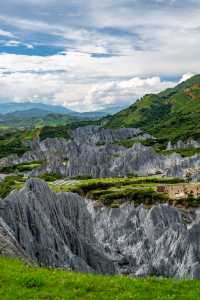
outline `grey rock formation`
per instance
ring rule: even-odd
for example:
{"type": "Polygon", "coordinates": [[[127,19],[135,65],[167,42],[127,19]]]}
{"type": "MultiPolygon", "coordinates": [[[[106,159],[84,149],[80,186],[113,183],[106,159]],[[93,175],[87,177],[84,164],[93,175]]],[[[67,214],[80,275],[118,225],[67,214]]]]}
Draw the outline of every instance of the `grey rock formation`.
{"type": "Polygon", "coordinates": [[[152,136],[148,134],[144,134],[140,129],[136,128],[122,128],[114,130],[115,129],[106,129],[96,126],[87,126],[85,127],[81,127],[76,129],[71,133],[72,139],[74,139],[77,143],[78,144],[88,143],[92,144],[103,143],[112,143],[121,140],[126,139],[135,138],[143,140],[153,138],[152,136]]]}
{"type": "Polygon", "coordinates": [[[4,180],[7,175],[5,174],[1,174],[0,172],[0,182],[4,180]]]}
{"type": "Polygon", "coordinates": [[[4,221],[1,217],[0,220],[0,255],[3,256],[14,258],[19,258],[24,261],[28,263],[29,263],[33,262],[31,260],[19,244],[15,237],[14,238],[14,234],[9,227],[4,221]]]}
{"type": "Polygon", "coordinates": [[[148,139],[153,139],[153,137],[142,132],[138,129],[123,128],[115,130],[105,129],[95,126],[86,126],[75,130],[71,132],[71,137],[69,140],[61,139],[47,139],[41,142],[37,141],[31,144],[32,150],[26,153],[21,157],[14,155],[0,160],[0,166],[5,166],[34,161],[43,161],[43,166],[26,174],[34,177],[42,173],[56,172],[66,176],[75,176],[80,175],[96,177],[125,176],[129,174],[147,175],[160,174],[177,177],[189,177],[195,181],[200,178],[200,154],[184,158],[175,153],[167,156],[161,155],[155,152],[152,147],[147,147],[139,143],[134,144],[132,148],[126,148],[117,144],[117,142],[126,139],[134,139],[138,142],[148,139]]]}
{"type": "Polygon", "coordinates": [[[114,263],[105,255],[103,250],[94,237],[93,230],[92,221],[84,201],[78,195],[70,193],[64,193],[56,194],[50,191],[46,183],[36,179],[27,181],[26,186],[20,191],[13,192],[5,199],[0,204],[0,215],[7,227],[7,232],[13,232],[12,239],[17,242],[26,254],[34,261],[40,265],[47,266],[67,268],[77,271],[90,272],[95,272],[107,274],[111,274],[115,272],[114,263]]]}
{"type": "Polygon", "coordinates": [[[150,209],[146,209],[142,206],[136,208],[132,205],[126,204],[119,208],[112,209],[106,208],[96,209],[89,201],[88,208],[92,215],[94,224],[96,237],[104,247],[105,251],[118,263],[119,273],[130,274],[134,276],[151,276],[149,275],[183,278],[195,278],[200,279],[200,221],[198,216],[186,216],[191,223],[187,225],[183,216],[177,209],[166,205],[161,205],[155,206],[150,209]],[[192,218],[196,219],[192,222],[192,218]]]}
{"type": "Polygon", "coordinates": [[[192,139],[189,139],[185,142],[184,142],[181,140],[178,141],[174,144],[172,144],[169,140],[166,150],[174,150],[183,149],[196,148],[200,148],[200,143],[192,139]]]}

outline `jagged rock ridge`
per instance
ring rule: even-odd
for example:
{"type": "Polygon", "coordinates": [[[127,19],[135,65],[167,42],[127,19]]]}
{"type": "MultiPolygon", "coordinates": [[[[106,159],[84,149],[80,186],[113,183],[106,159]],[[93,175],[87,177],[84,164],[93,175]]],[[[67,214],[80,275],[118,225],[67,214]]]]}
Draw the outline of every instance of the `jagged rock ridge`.
{"type": "Polygon", "coordinates": [[[187,177],[189,173],[192,180],[198,180],[200,177],[200,153],[190,157],[182,157],[178,154],[173,154],[166,156],[156,153],[152,147],[147,147],[138,142],[154,138],[150,135],[142,133],[140,129],[123,128],[115,130],[111,129],[106,129],[96,126],[86,126],[75,130],[71,132],[71,137],[69,140],[61,139],[47,139],[42,142],[38,141],[31,143],[32,151],[27,152],[21,157],[14,155],[8,157],[0,160],[0,166],[7,166],[25,162],[38,161],[43,161],[42,167],[27,174],[31,176],[36,176],[42,173],[51,172],[56,172],[66,176],[74,176],[81,175],[97,177],[125,176],[129,174],[136,174],[144,176],[155,174],[162,174],[167,176],[182,177],[187,177]],[[136,143],[130,148],[126,148],[116,143],[124,139],[135,139],[136,143]]]}

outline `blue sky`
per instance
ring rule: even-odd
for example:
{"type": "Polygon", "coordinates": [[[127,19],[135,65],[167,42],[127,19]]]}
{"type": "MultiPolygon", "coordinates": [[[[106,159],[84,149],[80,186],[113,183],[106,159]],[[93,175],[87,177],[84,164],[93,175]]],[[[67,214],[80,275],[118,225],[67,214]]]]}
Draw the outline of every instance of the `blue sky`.
{"type": "Polygon", "coordinates": [[[200,67],[199,55],[200,51],[200,1],[194,0],[114,0],[83,0],[19,0],[8,0],[1,4],[0,17],[0,102],[11,101],[36,101],[55,104],[60,104],[75,110],[84,111],[103,109],[109,106],[128,105],[146,93],[155,92],[174,85],[181,80],[189,77],[193,74],[199,73],[200,67]]]}

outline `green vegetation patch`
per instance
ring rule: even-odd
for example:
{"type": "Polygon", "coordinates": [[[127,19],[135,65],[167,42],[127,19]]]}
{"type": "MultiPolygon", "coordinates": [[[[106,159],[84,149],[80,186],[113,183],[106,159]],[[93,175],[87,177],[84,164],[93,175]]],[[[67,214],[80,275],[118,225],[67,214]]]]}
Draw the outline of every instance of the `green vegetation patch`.
{"type": "Polygon", "coordinates": [[[30,149],[23,141],[22,137],[22,133],[20,132],[11,131],[7,132],[2,131],[0,135],[0,158],[2,158],[12,154],[22,155],[30,149]]]}
{"type": "Polygon", "coordinates": [[[165,155],[169,155],[175,153],[179,154],[183,157],[190,157],[196,154],[200,153],[200,148],[190,148],[186,149],[182,149],[170,150],[166,150],[156,151],[159,152],[161,154],[165,155]]]}
{"type": "Polygon", "coordinates": [[[88,198],[94,199],[105,205],[113,207],[113,205],[116,207],[126,201],[132,202],[133,200],[135,205],[145,204],[146,205],[152,205],[156,203],[164,203],[168,202],[168,199],[166,195],[156,193],[153,188],[146,186],[136,187],[128,186],[130,187],[125,187],[116,189],[102,190],[94,190],[87,194],[88,198]]]}
{"type": "Polygon", "coordinates": [[[164,195],[156,192],[155,191],[157,184],[174,184],[184,182],[184,180],[179,178],[157,177],[131,177],[129,178],[106,178],[81,180],[70,183],[65,183],[58,185],[50,184],[50,188],[57,192],[61,191],[66,192],[71,191],[87,197],[105,205],[110,206],[118,206],[125,201],[134,201],[136,205],[140,205],[142,203],[149,205],[159,202],[160,203],[167,202],[168,198],[164,195]]]}
{"type": "Polygon", "coordinates": [[[12,173],[23,172],[27,172],[38,168],[41,167],[42,163],[41,161],[33,161],[31,162],[23,163],[16,165],[9,166],[3,167],[0,168],[0,172],[3,173],[7,174],[12,173]]]}
{"type": "Polygon", "coordinates": [[[64,178],[61,174],[55,173],[44,173],[40,175],[37,177],[43,180],[48,182],[52,182],[58,180],[60,180],[64,178]]]}
{"type": "Polygon", "coordinates": [[[149,300],[153,299],[158,300],[194,300],[199,299],[200,291],[200,281],[194,280],[157,279],[157,278],[133,279],[123,276],[108,276],[74,273],[60,270],[31,267],[21,262],[6,258],[0,257],[0,298],[7,300],[22,300],[33,299],[56,300],[111,300],[149,300]]]}
{"type": "Polygon", "coordinates": [[[9,176],[5,178],[1,183],[0,181],[0,198],[4,198],[12,191],[16,189],[18,189],[22,188],[25,182],[26,178],[22,176],[18,175],[16,176],[9,176]]]}

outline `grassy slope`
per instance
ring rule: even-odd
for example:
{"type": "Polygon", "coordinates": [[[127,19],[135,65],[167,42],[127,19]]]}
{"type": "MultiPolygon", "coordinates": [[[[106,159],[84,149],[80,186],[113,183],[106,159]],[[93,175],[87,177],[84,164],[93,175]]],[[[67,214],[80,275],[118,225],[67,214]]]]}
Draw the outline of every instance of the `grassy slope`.
{"type": "Polygon", "coordinates": [[[140,127],[160,139],[169,140],[185,139],[191,137],[198,139],[200,138],[200,125],[199,121],[200,117],[200,75],[197,75],[174,88],[167,90],[156,95],[152,94],[145,96],[128,108],[108,119],[106,126],[111,128],[124,127],[140,127]]]}
{"type": "Polygon", "coordinates": [[[21,262],[1,257],[0,260],[0,299],[9,300],[22,300],[33,299],[37,300],[41,299],[48,300],[96,300],[153,300],[194,300],[199,299],[200,291],[200,282],[198,281],[163,279],[148,278],[144,279],[131,279],[119,276],[104,276],[73,273],[59,270],[47,269],[32,267],[26,265],[21,262]]]}

